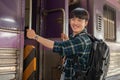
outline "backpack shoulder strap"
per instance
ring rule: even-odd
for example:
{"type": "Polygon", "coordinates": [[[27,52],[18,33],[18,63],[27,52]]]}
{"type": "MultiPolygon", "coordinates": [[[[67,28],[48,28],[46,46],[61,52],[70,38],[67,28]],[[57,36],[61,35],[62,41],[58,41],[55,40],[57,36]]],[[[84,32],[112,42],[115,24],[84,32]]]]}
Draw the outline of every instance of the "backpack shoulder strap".
{"type": "Polygon", "coordinates": [[[86,33],[89,38],[90,38],[92,42],[94,42],[98,40],[94,35],[86,33]]]}

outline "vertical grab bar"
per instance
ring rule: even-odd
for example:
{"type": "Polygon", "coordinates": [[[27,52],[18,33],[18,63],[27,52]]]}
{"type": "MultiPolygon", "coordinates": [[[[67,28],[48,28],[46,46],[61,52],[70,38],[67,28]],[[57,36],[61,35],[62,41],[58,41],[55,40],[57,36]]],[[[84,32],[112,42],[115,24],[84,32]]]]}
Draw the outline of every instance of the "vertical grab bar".
{"type": "Polygon", "coordinates": [[[30,9],[29,14],[29,29],[33,28],[32,27],[32,0],[30,0],[30,4],[29,8],[30,6],[29,11],[30,9]]]}

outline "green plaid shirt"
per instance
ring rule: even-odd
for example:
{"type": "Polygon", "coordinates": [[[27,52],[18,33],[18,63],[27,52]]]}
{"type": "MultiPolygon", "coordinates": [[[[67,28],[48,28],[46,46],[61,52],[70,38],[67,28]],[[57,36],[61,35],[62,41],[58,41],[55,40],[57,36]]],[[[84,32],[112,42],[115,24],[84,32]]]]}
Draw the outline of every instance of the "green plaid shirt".
{"type": "Polygon", "coordinates": [[[88,65],[87,66],[88,62],[89,56],[91,48],[92,43],[89,37],[86,35],[85,30],[84,31],[80,33],[75,36],[73,36],[71,35],[69,40],[61,42],[57,42],[57,40],[54,44],[53,52],[57,52],[58,53],[62,56],[66,56],[65,67],[65,71],[64,69],[65,75],[65,80],[75,80],[73,76],[74,76],[75,72],[80,69],[83,71],[85,71],[88,65]],[[80,61],[76,63],[74,60],[76,57],[77,61],[80,61]]]}

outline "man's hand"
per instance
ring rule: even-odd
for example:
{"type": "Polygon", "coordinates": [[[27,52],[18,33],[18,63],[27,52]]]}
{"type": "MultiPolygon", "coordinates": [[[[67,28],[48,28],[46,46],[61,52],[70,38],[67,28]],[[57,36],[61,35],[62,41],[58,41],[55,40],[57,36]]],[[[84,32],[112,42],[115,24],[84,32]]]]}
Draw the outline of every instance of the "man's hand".
{"type": "Polygon", "coordinates": [[[61,39],[65,40],[69,40],[68,36],[66,34],[62,33],[61,34],[61,39]]]}
{"type": "Polygon", "coordinates": [[[35,39],[36,34],[34,30],[33,29],[29,30],[31,29],[27,29],[27,37],[31,39],[35,39]]]}

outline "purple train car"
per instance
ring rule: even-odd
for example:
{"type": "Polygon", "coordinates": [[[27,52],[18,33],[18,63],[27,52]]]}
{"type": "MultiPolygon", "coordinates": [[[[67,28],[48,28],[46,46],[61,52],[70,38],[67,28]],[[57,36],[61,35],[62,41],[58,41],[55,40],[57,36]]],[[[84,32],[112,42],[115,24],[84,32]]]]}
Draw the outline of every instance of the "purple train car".
{"type": "Polygon", "coordinates": [[[24,24],[23,21],[24,23],[24,16],[23,11],[25,10],[22,10],[22,1],[20,0],[14,0],[10,1],[6,0],[0,0],[0,6],[1,4],[0,11],[0,79],[3,80],[22,80],[22,75],[23,71],[22,73],[23,63],[23,57],[24,41],[24,32],[23,28],[24,24]]]}
{"type": "Polygon", "coordinates": [[[104,40],[107,42],[111,49],[111,56],[110,69],[109,69],[107,77],[120,74],[120,59],[119,61],[120,55],[120,24],[120,0],[52,0],[0,0],[0,53],[0,80],[59,80],[60,78],[60,72],[57,68],[58,65],[61,64],[61,57],[45,47],[33,40],[26,38],[26,28],[30,28],[34,29],[37,33],[38,34],[43,36],[52,40],[61,40],[59,35],[63,32],[68,35],[71,33],[71,29],[69,27],[69,12],[73,9],[77,7],[82,7],[88,10],[90,14],[90,18],[88,27],[87,28],[88,32],[94,35],[99,38],[104,40]]]}

